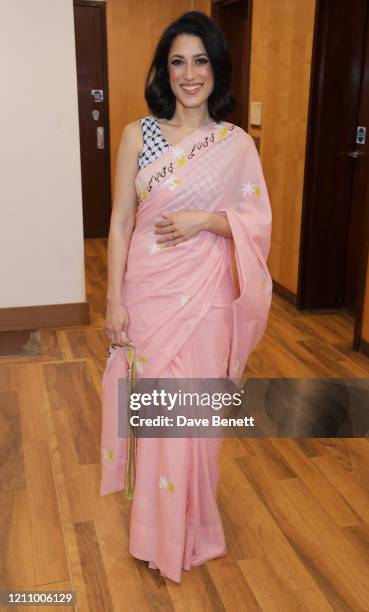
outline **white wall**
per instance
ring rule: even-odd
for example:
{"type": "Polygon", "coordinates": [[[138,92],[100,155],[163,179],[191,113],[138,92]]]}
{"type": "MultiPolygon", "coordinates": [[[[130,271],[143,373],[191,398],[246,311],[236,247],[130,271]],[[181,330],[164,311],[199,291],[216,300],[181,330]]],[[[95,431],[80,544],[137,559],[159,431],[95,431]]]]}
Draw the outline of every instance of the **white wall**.
{"type": "Polygon", "coordinates": [[[85,302],[82,206],[77,93],[74,37],[73,0],[0,0],[0,101],[1,123],[0,158],[0,308],[7,307],[85,302]]]}

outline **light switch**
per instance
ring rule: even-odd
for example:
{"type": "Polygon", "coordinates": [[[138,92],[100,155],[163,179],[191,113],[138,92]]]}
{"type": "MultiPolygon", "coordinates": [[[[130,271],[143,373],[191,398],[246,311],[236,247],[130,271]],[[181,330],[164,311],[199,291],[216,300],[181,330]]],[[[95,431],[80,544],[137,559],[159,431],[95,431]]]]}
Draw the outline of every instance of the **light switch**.
{"type": "Polygon", "coordinates": [[[262,124],[262,102],[256,102],[256,101],[251,103],[251,113],[250,124],[253,126],[261,126],[262,124]]]}

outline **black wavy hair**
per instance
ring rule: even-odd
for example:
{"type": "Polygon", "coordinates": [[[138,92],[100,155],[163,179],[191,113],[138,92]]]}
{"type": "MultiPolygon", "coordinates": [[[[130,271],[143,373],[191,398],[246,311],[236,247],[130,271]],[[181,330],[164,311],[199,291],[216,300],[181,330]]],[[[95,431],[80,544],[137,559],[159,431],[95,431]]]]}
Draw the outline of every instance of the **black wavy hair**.
{"type": "Polygon", "coordinates": [[[167,66],[169,50],[172,43],[176,36],[183,34],[195,35],[200,37],[207,53],[213,70],[214,80],[214,88],[208,99],[208,111],[213,120],[218,122],[224,119],[228,114],[234,110],[236,103],[230,92],[230,87],[232,71],[232,65],[227,43],[218,25],[205,13],[198,11],[189,11],[180,16],[167,27],[162,34],[155,50],[153,59],[147,74],[145,82],[145,99],[152,114],[159,118],[171,119],[174,114],[176,106],[176,99],[170,87],[169,76],[167,66]]]}

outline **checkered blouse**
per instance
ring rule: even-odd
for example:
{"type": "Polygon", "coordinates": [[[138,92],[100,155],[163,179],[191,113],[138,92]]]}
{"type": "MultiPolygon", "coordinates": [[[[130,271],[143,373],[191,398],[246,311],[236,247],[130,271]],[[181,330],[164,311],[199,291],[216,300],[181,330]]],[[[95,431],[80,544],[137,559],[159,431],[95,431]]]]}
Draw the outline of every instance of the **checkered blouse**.
{"type": "Polygon", "coordinates": [[[159,157],[165,150],[171,147],[171,146],[166,140],[162,133],[157,119],[151,114],[140,119],[141,126],[142,126],[144,145],[139,157],[138,163],[140,169],[159,157]]]}

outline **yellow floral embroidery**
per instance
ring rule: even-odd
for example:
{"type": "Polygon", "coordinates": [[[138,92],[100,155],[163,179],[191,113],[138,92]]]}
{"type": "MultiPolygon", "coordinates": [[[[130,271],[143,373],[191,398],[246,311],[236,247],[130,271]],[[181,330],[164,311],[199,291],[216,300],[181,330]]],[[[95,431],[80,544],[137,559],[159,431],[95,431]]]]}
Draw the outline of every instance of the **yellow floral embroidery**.
{"type": "Polygon", "coordinates": [[[141,373],[143,373],[144,369],[144,365],[147,361],[147,358],[145,357],[138,357],[135,362],[136,366],[136,370],[141,373]]]}
{"type": "Polygon", "coordinates": [[[170,482],[167,476],[165,475],[161,475],[159,478],[159,488],[164,490],[168,490],[170,493],[174,493],[174,484],[170,482]]]}
{"type": "Polygon", "coordinates": [[[103,457],[105,461],[113,460],[113,452],[111,449],[103,448],[103,457]]]}
{"type": "Polygon", "coordinates": [[[219,135],[219,140],[223,138],[227,135],[228,129],[227,127],[224,127],[220,130],[219,135]]]}
{"type": "Polygon", "coordinates": [[[187,159],[185,157],[181,157],[181,158],[177,160],[177,167],[181,167],[182,166],[186,163],[187,159]]]}
{"type": "Polygon", "coordinates": [[[149,249],[150,254],[153,254],[161,250],[163,250],[166,248],[164,244],[165,243],[158,243],[154,242],[150,244],[149,249]]]}
{"type": "Polygon", "coordinates": [[[265,272],[264,270],[262,274],[261,287],[264,288],[266,284],[267,276],[265,272]]]}
{"type": "Polygon", "coordinates": [[[126,354],[128,362],[130,366],[134,363],[136,371],[137,370],[140,374],[144,371],[144,365],[148,360],[149,359],[143,356],[137,357],[135,357],[135,353],[131,350],[127,350],[126,354]]]}
{"type": "Polygon", "coordinates": [[[148,196],[148,192],[145,190],[141,192],[141,196],[143,200],[144,199],[148,196]]]}

